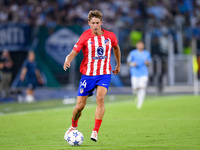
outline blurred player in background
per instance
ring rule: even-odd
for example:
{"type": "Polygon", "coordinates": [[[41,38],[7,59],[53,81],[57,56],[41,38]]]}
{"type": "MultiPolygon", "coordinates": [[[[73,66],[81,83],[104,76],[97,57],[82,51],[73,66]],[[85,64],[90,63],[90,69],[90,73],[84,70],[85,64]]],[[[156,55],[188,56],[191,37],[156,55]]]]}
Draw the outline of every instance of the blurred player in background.
{"type": "Polygon", "coordinates": [[[127,63],[130,67],[131,78],[131,82],[133,93],[136,92],[137,96],[137,107],[139,110],[142,106],[143,102],[145,98],[146,93],[146,89],[148,81],[148,66],[150,65],[151,61],[151,57],[149,52],[145,50],[144,49],[144,43],[140,41],[141,42],[138,42],[135,49],[130,52],[127,58],[127,63]]]}
{"type": "Polygon", "coordinates": [[[77,102],[75,107],[73,111],[72,121],[72,125],[65,134],[64,138],[67,140],[67,134],[71,131],[77,129],[78,124],[78,120],[81,115],[83,109],[84,109],[88,97],[93,95],[94,88],[97,92],[96,98],[97,106],[95,114],[95,124],[94,128],[92,132],[91,139],[96,142],[99,129],[105,112],[104,99],[110,84],[111,76],[111,66],[110,62],[111,56],[111,51],[113,47],[115,57],[117,62],[117,65],[113,71],[112,71],[115,76],[120,72],[121,62],[121,54],[120,49],[118,45],[118,41],[115,34],[101,28],[102,22],[102,13],[97,10],[91,10],[88,15],[88,22],[90,29],[85,31],[80,37],[76,44],[74,45],[73,49],[70,54],[66,57],[63,68],[65,70],[71,67],[70,64],[80,51],[82,49],[84,57],[80,67],[80,71],[82,74],[78,91],[77,98],[77,102]]]}
{"type": "Polygon", "coordinates": [[[34,97],[34,90],[38,84],[43,84],[43,80],[42,79],[41,74],[38,68],[37,63],[35,60],[35,53],[32,51],[31,50],[28,54],[28,60],[26,64],[23,68],[20,76],[20,80],[23,81],[24,81],[25,77],[27,77],[27,83],[26,98],[25,97],[26,102],[34,102],[35,98],[34,97]]]}
{"type": "Polygon", "coordinates": [[[1,76],[0,83],[0,97],[9,97],[9,91],[10,83],[12,79],[12,70],[11,70],[13,66],[13,62],[10,56],[10,54],[8,50],[6,49],[4,49],[0,59],[0,78],[1,76]]]}

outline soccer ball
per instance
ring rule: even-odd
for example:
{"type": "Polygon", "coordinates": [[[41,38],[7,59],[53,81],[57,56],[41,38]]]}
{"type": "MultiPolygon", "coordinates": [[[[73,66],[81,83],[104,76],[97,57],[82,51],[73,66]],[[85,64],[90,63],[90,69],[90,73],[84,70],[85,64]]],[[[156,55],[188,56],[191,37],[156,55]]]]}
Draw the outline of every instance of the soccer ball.
{"type": "Polygon", "coordinates": [[[74,146],[79,146],[83,143],[84,139],[84,138],[83,134],[79,131],[78,130],[74,130],[70,132],[67,136],[67,141],[69,145],[74,146]]]}

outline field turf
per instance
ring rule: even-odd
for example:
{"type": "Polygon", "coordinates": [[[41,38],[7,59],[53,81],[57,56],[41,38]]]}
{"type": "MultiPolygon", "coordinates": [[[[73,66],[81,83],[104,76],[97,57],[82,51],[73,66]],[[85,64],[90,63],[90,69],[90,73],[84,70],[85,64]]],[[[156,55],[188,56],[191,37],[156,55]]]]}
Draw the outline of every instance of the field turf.
{"type": "Polygon", "coordinates": [[[96,104],[92,99],[88,99],[87,105],[83,112],[82,116],[79,121],[79,125],[78,129],[84,134],[84,143],[79,147],[71,147],[63,138],[65,132],[71,124],[70,120],[74,104],[66,105],[62,104],[62,100],[56,100],[37,102],[30,104],[19,104],[15,103],[5,104],[0,104],[0,150],[77,150],[75,149],[94,150],[98,149],[101,150],[156,150],[196,150],[200,149],[200,96],[196,97],[191,95],[177,96],[147,96],[146,100],[141,110],[137,110],[134,103],[132,95],[122,95],[116,96],[114,101],[109,101],[114,98],[107,96],[105,101],[106,111],[99,133],[98,140],[96,143],[90,140],[90,136],[94,125],[94,115],[96,104]]]}

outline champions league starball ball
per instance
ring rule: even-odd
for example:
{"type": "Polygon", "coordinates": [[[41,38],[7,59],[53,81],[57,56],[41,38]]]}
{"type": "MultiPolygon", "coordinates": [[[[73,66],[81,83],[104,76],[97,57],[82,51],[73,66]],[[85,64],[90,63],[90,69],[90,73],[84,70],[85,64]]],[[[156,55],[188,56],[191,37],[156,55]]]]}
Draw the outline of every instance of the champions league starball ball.
{"type": "Polygon", "coordinates": [[[78,130],[74,130],[70,132],[67,136],[67,141],[69,145],[74,146],[79,146],[83,143],[84,139],[84,138],[83,134],[79,131],[78,130]]]}

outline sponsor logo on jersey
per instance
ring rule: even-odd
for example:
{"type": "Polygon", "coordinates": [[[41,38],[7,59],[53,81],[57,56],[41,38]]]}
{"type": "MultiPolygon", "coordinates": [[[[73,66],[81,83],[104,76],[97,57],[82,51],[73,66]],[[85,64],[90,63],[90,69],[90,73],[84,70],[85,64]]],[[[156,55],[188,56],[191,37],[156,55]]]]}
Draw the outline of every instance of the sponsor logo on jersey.
{"type": "Polygon", "coordinates": [[[97,60],[102,59],[106,59],[107,57],[108,56],[103,56],[104,54],[104,48],[102,47],[98,47],[97,49],[97,53],[98,57],[93,57],[91,58],[97,60]]]}
{"type": "Polygon", "coordinates": [[[103,47],[99,47],[98,46],[97,51],[98,56],[102,56],[104,54],[104,50],[103,47]]]}
{"type": "Polygon", "coordinates": [[[102,56],[98,57],[91,57],[96,60],[102,59],[106,59],[108,57],[106,56],[102,56]]]}

